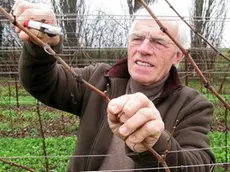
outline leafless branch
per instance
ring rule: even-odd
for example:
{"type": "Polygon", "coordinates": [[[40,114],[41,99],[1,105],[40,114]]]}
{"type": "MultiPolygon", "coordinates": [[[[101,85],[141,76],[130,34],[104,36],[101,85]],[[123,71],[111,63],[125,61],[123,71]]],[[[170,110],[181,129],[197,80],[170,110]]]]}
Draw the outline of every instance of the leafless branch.
{"type": "MultiPolygon", "coordinates": [[[[48,54],[52,55],[63,65],[66,70],[72,74],[77,81],[80,81],[93,91],[100,95],[101,96],[107,101],[105,102],[109,102],[110,100],[106,93],[99,90],[95,87],[86,81],[80,76],[73,71],[62,59],[61,57],[57,55],[55,51],[46,43],[42,41],[42,40],[38,38],[31,32],[26,28],[22,26],[19,22],[17,22],[16,18],[14,18],[9,14],[1,7],[0,8],[0,12],[2,12],[10,21],[14,25],[22,30],[28,35],[29,35],[32,41],[36,42],[36,44],[43,48],[48,54]]],[[[155,151],[144,141],[143,140],[142,144],[145,145],[148,150],[155,156],[165,169],[166,172],[170,172],[170,171],[166,163],[160,155],[155,151]]]]}
{"type": "Polygon", "coordinates": [[[2,158],[0,158],[0,162],[1,160],[2,162],[10,165],[15,167],[30,171],[31,172],[35,172],[35,170],[28,167],[17,164],[6,160],[2,158]]]}
{"type": "Polygon", "coordinates": [[[181,16],[171,4],[168,0],[165,0],[166,2],[170,7],[178,16],[178,17],[182,19],[185,24],[197,35],[202,39],[213,49],[222,57],[228,61],[230,62],[230,59],[222,53],[204,37],[199,33],[195,31],[195,29],[181,16]]]}
{"type": "Polygon", "coordinates": [[[167,29],[155,15],[145,2],[142,0],[138,0],[146,9],[148,11],[155,21],[159,26],[162,31],[175,43],[182,52],[184,55],[188,54],[188,59],[194,68],[196,72],[200,78],[202,82],[203,82],[205,87],[209,89],[214,96],[215,96],[223,103],[226,108],[230,109],[230,106],[225,100],[215,89],[205,77],[193,59],[190,54],[187,53],[187,49],[186,51],[174,38],[168,31],[167,29]]]}
{"type": "Polygon", "coordinates": [[[42,121],[41,116],[39,105],[39,103],[37,100],[37,108],[36,106],[37,111],[38,119],[40,127],[40,131],[42,139],[43,151],[45,159],[45,164],[46,172],[50,171],[49,170],[49,165],[47,156],[46,145],[46,141],[43,129],[42,121]]]}

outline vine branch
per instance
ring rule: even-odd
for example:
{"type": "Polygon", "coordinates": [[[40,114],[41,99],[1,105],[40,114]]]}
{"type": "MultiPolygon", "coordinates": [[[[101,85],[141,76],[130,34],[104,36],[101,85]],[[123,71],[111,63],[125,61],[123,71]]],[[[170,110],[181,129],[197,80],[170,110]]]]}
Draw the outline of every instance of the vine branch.
{"type": "Polygon", "coordinates": [[[2,162],[12,166],[26,170],[31,172],[35,172],[35,170],[28,167],[17,164],[6,160],[2,158],[0,158],[0,162],[1,160],[2,162]]]}
{"type": "Polygon", "coordinates": [[[213,95],[217,97],[224,105],[227,109],[230,109],[230,106],[225,100],[215,89],[205,77],[195,62],[191,56],[188,52],[188,51],[183,48],[168,31],[166,27],[164,27],[164,26],[148,6],[144,1],[145,0],[138,0],[138,1],[141,5],[145,7],[145,8],[149,13],[155,21],[159,26],[162,31],[173,41],[182,52],[183,54],[187,55],[187,57],[190,62],[194,68],[196,72],[200,78],[202,82],[203,82],[205,87],[209,89],[213,95]]]}
{"type": "MultiPolygon", "coordinates": [[[[66,70],[72,74],[77,81],[80,81],[93,91],[95,92],[104,98],[107,103],[111,101],[110,100],[106,93],[98,89],[83,79],[83,78],[73,71],[71,67],[58,55],[56,53],[48,44],[44,42],[33,34],[31,31],[23,26],[18,22],[17,21],[15,16],[14,18],[9,14],[1,7],[0,8],[0,12],[2,12],[11,23],[15,26],[19,28],[25,32],[30,38],[33,41],[39,46],[43,48],[47,53],[54,56],[58,62],[60,62],[66,70]]],[[[155,158],[157,158],[164,168],[166,172],[170,172],[170,171],[166,163],[162,157],[151,147],[144,141],[141,143],[152,153],[155,158]]]]}
{"type": "Polygon", "coordinates": [[[46,142],[45,135],[43,129],[42,120],[40,111],[39,106],[39,101],[37,101],[36,112],[37,110],[38,119],[40,127],[40,131],[42,139],[43,152],[45,160],[45,164],[46,172],[49,172],[49,164],[47,156],[46,142]]]}
{"type": "Polygon", "coordinates": [[[185,20],[176,10],[171,4],[168,0],[165,0],[166,2],[169,6],[178,16],[192,31],[202,39],[216,52],[222,57],[228,61],[229,63],[230,61],[230,59],[222,53],[212,44],[204,37],[199,33],[185,20]]]}
{"type": "MultiPolygon", "coordinates": [[[[169,2],[168,0],[165,0],[166,2],[169,6],[179,17],[193,32],[206,42],[214,51],[218,53],[218,56],[219,54],[221,58],[222,57],[228,61],[229,63],[230,61],[230,59],[222,53],[204,37],[199,33],[184,19],[169,2]]],[[[227,73],[230,69],[230,65],[228,65],[227,70],[223,78],[223,82],[222,80],[221,85],[218,92],[220,94],[222,93],[225,81],[226,81],[227,73]]]]}

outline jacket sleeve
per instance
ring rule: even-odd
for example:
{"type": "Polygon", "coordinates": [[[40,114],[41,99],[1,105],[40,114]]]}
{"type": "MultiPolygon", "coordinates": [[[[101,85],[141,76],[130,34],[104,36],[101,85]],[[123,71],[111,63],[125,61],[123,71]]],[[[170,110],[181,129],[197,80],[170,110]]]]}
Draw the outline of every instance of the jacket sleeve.
{"type": "MultiPolygon", "coordinates": [[[[82,82],[77,80],[76,78],[61,65],[57,61],[53,56],[47,54],[43,49],[32,43],[26,42],[23,47],[23,50],[19,62],[19,73],[20,81],[24,88],[32,95],[37,99],[47,105],[55,108],[75,114],[79,115],[81,111],[81,106],[84,93],[86,88],[82,82]]],[[[80,76],[87,81],[94,70],[94,67],[90,67],[82,68],[75,68],[73,69],[79,77],[80,76]]],[[[62,41],[55,47],[51,47],[59,54],[62,50],[62,41]]]]}
{"type": "MultiPolygon", "coordinates": [[[[179,112],[178,110],[179,115],[173,114],[170,115],[176,115],[178,118],[178,122],[172,135],[172,131],[167,131],[165,130],[153,148],[160,155],[166,155],[165,159],[168,166],[171,172],[209,172],[213,168],[213,164],[215,160],[214,156],[210,150],[209,143],[209,139],[207,135],[210,130],[213,112],[213,107],[202,95],[196,94],[191,98],[190,98],[181,105],[178,106],[179,112]],[[167,154],[164,153],[167,152],[167,154]]],[[[156,169],[160,166],[159,171],[165,171],[155,157],[151,153],[147,151],[131,157],[135,162],[137,168],[147,168],[145,167],[156,169]]],[[[154,171],[153,169],[148,171],[154,171]]]]}

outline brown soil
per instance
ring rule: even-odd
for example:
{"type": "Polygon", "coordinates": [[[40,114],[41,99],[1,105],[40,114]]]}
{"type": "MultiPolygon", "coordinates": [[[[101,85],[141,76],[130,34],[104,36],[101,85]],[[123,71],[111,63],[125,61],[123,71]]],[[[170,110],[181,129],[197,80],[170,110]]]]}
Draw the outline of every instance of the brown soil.
{"type": "MultiPolygon", "coordinates": [[[[47,137],[68,136],[70,136],[77,135],[77,131],[79,122],[74,116],[69,115],[60,120],[61,119],[52,120],[48,120],[42,123],[43,132],[46,138],[47,137]]],[[[31,125],[24,128],[17,129],[9,131],[0,131],[0,137],[12,137],[16,138],[31,137],[41,137],[41,132],[40,125],[37,120],[35,124],[31,125]]],[[[211,128],[211,131],[219,131],[221,132],[230,131],[230,126],[226,127],[224,121],[213,121],[213,124],[211,128]]]]}
{"type": "MultiPolygon", "coordinates": [[[[76,135],[78,126],[78,122],[79,123],[77,119],[70,116],[68,118],[68,116],[61,120],[60,119],[54,120],[48,120],[42,123],[42,130],[44,134],[45,137],[49,137],[66,136],[71,136],[76,135]]],[[[36,121],[36,124],[22,128],[18,128],[14,130],[4,131],[0,131],[0,137],[12,137],[16,138],[33,137],[42,137],[41,132],[42,134],[40,125],[38,121],[36,121]]]]}

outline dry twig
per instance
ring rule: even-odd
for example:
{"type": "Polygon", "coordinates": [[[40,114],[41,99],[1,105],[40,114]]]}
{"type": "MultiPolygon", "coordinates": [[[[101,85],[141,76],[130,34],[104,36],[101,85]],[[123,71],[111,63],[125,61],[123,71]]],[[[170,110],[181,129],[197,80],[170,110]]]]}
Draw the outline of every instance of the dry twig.
{"type": "Polygon", "coordinates": [[[187,55],[188,59],[194,68],[196,72],[200,78],[202,82],[203,82],[205,87],[209,89],[213,95],[217,97],[224,105],[227,109],[230,109],[230,106],[225,100],[215,89],[205,77],[195,62],[191,56],[188,52],[188,51],[183,48],[168,31],[166,27],[164,27],[164,26],[144,1],[145,0],[138,0],[140,4],[142,4],[146,9],[155,21],[159,26],[162,31],[172,40],[183,53],[183,54],[187,55]]]}
{"type": "Polygon", "coordinates": [[[1,161],[12,166],[22,169],[32,172],[35,172],[35,170],[28,167],[17,164],[6,160],[2,158],[0,158],[0,162],[1,161]]]}
{"type": "MultiPolygon", "coordinates": [[[[55,51],[46,43],[42,41],[42,40],[38,38],[28,29],[23,26],[18,22],[17,22],[16,18],[14,18],[9,14],[1,7],[0,8],[0,12],[2,12],[11,23],[25,32],[30,38],[33,41],[39,46],[43,48],[47,53],[54,56],[58,61],[58,62],[62,64],[66,70],[72,74],[77,81],[80,81],[93,91],[95,92],[104,98],[106,100],[107,104],[110,100],[106,93],[101,91],[86,81],[80,76],[73,71],[71,67],[67,64],[65,62],[61,57],[57,55],[55,51]]],[[[164,168],[166,172],[170,172],[170,171],[166,163],[160,155],[151,147],[144,141],[141,143],[153,154],[155,158],[157,158],[164,168]]]]}

